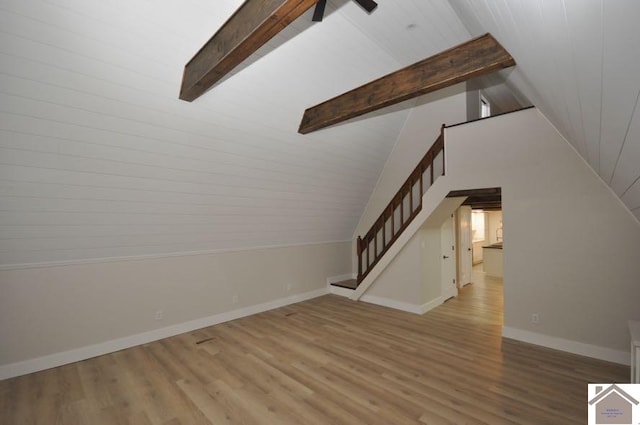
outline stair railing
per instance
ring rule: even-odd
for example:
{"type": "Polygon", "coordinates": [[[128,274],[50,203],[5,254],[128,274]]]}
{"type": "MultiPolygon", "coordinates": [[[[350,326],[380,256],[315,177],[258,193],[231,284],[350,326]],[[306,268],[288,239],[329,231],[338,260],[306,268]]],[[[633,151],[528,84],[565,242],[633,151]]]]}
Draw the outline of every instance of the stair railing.
{"type": "Polygon", "coordinates": [[[445,171],[444,152],[444,123],[439,136],[389,203],[364,237],[357,236],[358,273],[357,280],[358,284],[363,280],[411,222],[422,209],[422,196],[440,175],[444,175],[445,171]]]}

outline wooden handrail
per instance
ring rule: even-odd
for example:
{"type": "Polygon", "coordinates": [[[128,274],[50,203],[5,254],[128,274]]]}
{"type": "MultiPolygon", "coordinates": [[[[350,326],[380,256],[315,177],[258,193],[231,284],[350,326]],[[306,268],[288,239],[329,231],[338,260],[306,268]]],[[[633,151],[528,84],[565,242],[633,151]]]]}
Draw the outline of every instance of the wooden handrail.
{"type": "Polygon", "coordinates": [[[438,176],[434,176],[434,164],[437,157],[442,151],[442,176],[445,172],[444,149],[444,130],[445,126],[443,123],[439,136],[377,219],[364,237],[358,236],[356,249],[358,258],[358,273],[357,280],[358,284],[364,279],[414,218],[418,215],[422,208],[422,195],[434,182],[438,176]],[[414,200],[414,187],[418,187],[419,195],[414,200]],[[389,231],[391,237],[387,237],[387,223],[389,223],[389,231]],[[405,213],[405,198],[408,205],[408,211],[405,213]],[[396,219],[396,211],[399,211],[399,223],[396,219]],[[425,171],[429,169],[429,176],[424,176],[425,171]]]}

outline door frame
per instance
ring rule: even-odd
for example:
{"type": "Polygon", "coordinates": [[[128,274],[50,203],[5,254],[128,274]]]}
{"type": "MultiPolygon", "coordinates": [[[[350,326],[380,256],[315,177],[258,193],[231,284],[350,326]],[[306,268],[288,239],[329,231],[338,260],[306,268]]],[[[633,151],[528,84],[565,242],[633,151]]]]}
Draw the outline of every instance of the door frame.
{"type": "Polygon", "coordinates": [[[456,226],[457,280],[457,287],[461,288],[466,285],[472,283],[473,259],[471,229],[471,221],[472,207],[463,205],[456,210],[456,226]]]}
{"type": "Polygon", "coordinates": [[[443,301],[447,300],[458,295],[457,276],[456,244],[455,229],[455,215],[452,213],[450,217],[445,220],[440,227],[441,251],[440,249],[441,279],[441,290],[443,301]]]}

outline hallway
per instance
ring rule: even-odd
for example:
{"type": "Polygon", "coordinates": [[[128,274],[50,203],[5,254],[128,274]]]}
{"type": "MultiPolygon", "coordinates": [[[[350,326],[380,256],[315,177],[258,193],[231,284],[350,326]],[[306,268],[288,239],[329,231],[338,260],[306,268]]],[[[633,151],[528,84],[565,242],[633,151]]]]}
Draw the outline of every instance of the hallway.
{"type": "Polygon", "coordinates": [[[472,267],[472,284],[468,284],[459,290],[458,297],[447,301],[444,305],[438,308],[438,314],[446,315],[450,316],[452,320],[463,320],[466,322],[486,325],[491,327],[492,331],[500,333],[503,325],[503,284],[502,279],[497,278],[487,277],[483,271],[483,264],[480,263],[472,267]]]}

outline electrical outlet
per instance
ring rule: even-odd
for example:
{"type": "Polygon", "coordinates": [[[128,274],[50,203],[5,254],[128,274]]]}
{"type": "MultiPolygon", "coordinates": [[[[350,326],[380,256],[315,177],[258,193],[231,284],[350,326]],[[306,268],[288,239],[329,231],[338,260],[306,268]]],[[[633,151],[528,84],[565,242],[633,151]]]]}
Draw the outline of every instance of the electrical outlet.
{"type": "Polygon", "coordinates": [[[539,324],[540,322],[540,317],[538,313],[533,313],[531,316],[531,323],[535,324],[539,324]]]}
{"type": "Polygon", "coordinates": [[[238,297],[237,295],[233,295],[232,299],[232,303],[234,304],[238,303],[238,297]]]}
{"type": "Polygon", "coordinates": [[[292,283],[291,285],[290,283],[286,285],[286,290],[287,292],[291,291],[292,287],[292,283]]]}
{"type": "Polygon", "coordinates": [[[158,321],[163,319],[163,311],[161,310],[157,310],[155,313],[155,320],[157,320],[158,321]]]}

